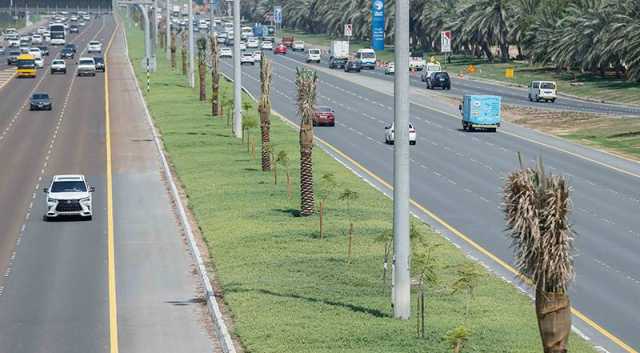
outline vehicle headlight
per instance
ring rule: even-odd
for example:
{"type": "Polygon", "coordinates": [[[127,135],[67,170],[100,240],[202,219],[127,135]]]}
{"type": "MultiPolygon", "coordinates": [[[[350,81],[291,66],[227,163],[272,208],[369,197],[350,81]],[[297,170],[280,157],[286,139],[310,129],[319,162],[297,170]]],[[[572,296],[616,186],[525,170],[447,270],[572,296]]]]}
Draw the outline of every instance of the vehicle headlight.
{"type": "Polygon", "coordinates": [[[49,198],[48,196],[47,201],[49,203],[53,203],[57,202],[57,200],[53,198],[49,198]]]}
{"type": "Polygon", "coordinates": [[[91,200],[91,198],[89,197],[81,199],[80,198],[80,202],[85,203],[90,202],[91,200]]]}

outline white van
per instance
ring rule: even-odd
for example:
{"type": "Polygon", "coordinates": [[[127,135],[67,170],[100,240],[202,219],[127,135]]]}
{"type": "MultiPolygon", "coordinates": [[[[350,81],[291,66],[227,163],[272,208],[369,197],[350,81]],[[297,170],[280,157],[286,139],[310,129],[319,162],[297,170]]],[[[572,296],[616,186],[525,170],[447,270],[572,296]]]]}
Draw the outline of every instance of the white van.
{"type": "Polygon", "coordinates": [[[528,97],[530,101],[534,101],[538,102],[542,100],[546,102],[550,101],[555,102],[557,95],[557,87],[556,82],[552,81],[531,81],[528,88],[528,97]]]}
{"type": "Polygon", "coordinates": [[[374,50],[372,49],[360,49],[356,52],[355,57],[361,64],[362,68],[375,69],[377,58],[374,50]]]}
{"type": "Polygon", "coordinates": [[[241,28],[241,37],[242,39],[246,39],[253,36],[253,31],[251,27],[246,26],[241,28]]]}

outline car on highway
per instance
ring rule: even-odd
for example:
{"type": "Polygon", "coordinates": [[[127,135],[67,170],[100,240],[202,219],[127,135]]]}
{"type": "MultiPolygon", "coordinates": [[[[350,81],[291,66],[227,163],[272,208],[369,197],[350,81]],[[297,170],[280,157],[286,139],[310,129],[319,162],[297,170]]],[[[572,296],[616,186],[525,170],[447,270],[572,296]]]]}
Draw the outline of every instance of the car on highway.
{"type": "Polygon", "coordinates": [[[246,44],[247,48],[251,48],[254,49],[259,47],[259,41],[258,39],[254,37],[250,37],[249,39],[248,37],[246,44]]]}
{"type": "Polygon", "coordinates": [[[273,50],[273,42],[269,41],[264,41],[263,39],[263,42],[261,44],[261,48],[264,50],[273,50]]]}
{"type": "Polygon", "coordinates": [[[66,49],[72,50],[74,54],[77,52],[77,48],[76,44],[72,43],[67,43],[63,48],[63,50],[66,49]]]}
{"type": "Polygon", "coordinates": [[[35,57],[34,60],[35,65],[37,69],[41,69],[44,68],[44,61],[41,57],[39,58],[35,57]]]}
{"type": "Polygon", "coordinates": [[[361,64],[361,68],[371,69],[375,69],[377,61],[377,57],[375,51],[369,48],[360,49],[355,53],[355,57],[361,64]]]}
{"type": "MultiPolygon", "coordinates": [[[[385,126],[385,143],[388,144],[394,144],[395,138],[394,127],[394,123],[390,124],[392,125],[385,126]]],[[[417,139],[416,131],[412,123],[409,123],[409,141],[410,145],[415,145],[417,140],[416,137],[417,139]]]]}
{"type": "Polygon", "coordinates": [[[305,47],[305,42],[300,40],[296,41],[294,41],[291,46],[292,51],[304,51],[305,47]]]}
{"type": "Polygon", "coordinates": [[[45,56],[49,56],[49,50],[47,46],[39,46],[38,49],[40,49],[42,55],[45,56]]]}
{"type": "Polygon", "coordinates": [[[97,56],[93,57],[95,64],[96,71],[105,72],[105,66],[104,57],[100,56],[97,56]]]}
{"type": "Polygon", "coordinates": [[[96,67],[94,59],[91,57],[81,57],[78,62],[77,71],[77,75],[80,76],[95,76],[96,72],[96,67]]]}
{"type": "Polygon", "coordinates": [[[102,44],[98,41],[90,41],[87,48],[87,52],[90,53],[98,53],[102,51],[102,44]]]}
{"type": "Polygon", "coordinates": [[[451,82],[450,77],[448,73],[444,71],[440,71],[438,72],[432,72],[426,79],[426,88],[431,89],[440,88],[444,90],[451,90],[451,82]]]}
{"type": "Polygon", "coordinates": [[[63,48],[60,52],[60,58],[65,59],[73,59],[75,56],[75,52],[70,48],[63,48]]]}
{"type": "Polygon", "coordinates": [[[243,52],[241,55],[240,60],[240,64],[248,64],[255,65],[255,60],[254,56],[252,52],[243,52]]]}
{"type": "Polygon", "coordinates": [[[17,58],[21,55],[21,51],[13,49],[8,52],[7,63],[9,65],[15,65],[17,62],[17,58]]]}
{"type": "Polygon", "coordinates": [[[61,73],[66,74],[67,69],[66,68],[66,64],[64,60],[62,59],[54,59],[51,64],[50,71],[52,75],[56,73],[61,73]]]}
{"type": "Polygon", "coordinates": [[[254,53],[253,54],[254,60],[258,62],[261,61],[262,57],[262,52],[260,50],[256,50],[252,52],[254,53]]]}
{"type": "Polygon", "coordinates": [[[420,76],[422,82],[426,82],[428,77],[434,72],[438,72],[442,71],[442,68],[439,62],[433,61],[432,62],[428,62],[424,67],[420,76]]]}
{"type": "Polygon", "coordinates": [[[316,48],[313,48],[308,50],[307,54],[306,63],[310,63],[314,62],[319,64],[321,61],[321,50],[316,48]]]}
{"type": "Polygon", "coordinates": [[[231,58],[233,55],[232,49],[228,47],[221,47],[219,53],[219,57],[222,58],[227,57],[231,58]]]}
{"type": "Polygon", "coordinates": [[[63,216],[80,216],[90,220],[93,213],[91,193],[96,189],[88,186],[84,175],[55,175],[49,187],[44,189],[46,196],[46,204],[47,210],[44,216],[44,221],[63,216]]]}
{"type": "Polygon", "coordinates": [[[385,75],[390,75],[395,73],[395,66],[393,62],[389,62],[391,63],[387,63],[384,70],[385,75]]]}
{"type": "Polygon", "coordinates": [[[35,58],[42,58],[42,51],[38,48],[33,47],[35,48],[30,48],[28,52],[31,55],[35,58]]]}
{"type": "Polygon", "coordinates": [[[74,24],[69,27],[69,32],[72,33],[79,33],[79,28],[78,26],[74,24]]]}
{"type": "Polygon", "coordinates": [[[331,126],[335,126],[335,111],[331,107],[325,106],[317,106],[313,118],[313,126],[320,126],[324,125],[331,126]]]}
{"type": "Polygon", "coordinates": [[[79,21],[78,24],[79,27],[84,27],[86,24],[87,23],[83,21],[79,21]]]}
{"type": "Polygon", "coordinates": [[[531,81],[528,88],[528,97],[530,101],[540,102],[541,101],[550,102],[548,101],[554,102],[557,98],[557,87],[556,82],[552,81],[531,81]]]}
{"type": "Polygon", "coordinates": [[[3,55],[1,56],[5,55],[6,51],[4,47],[2,46],[0,46],[0,55],[3,55]]]}
{"type": "Polygon", "coordinates": [[[246,50],[247,48],[246,42],[241,40],[239,46],[240,44],[240,50],[246,50]]]}
{"type": "Polygon", "coordinates": [[[30,111],[41,110],[52,110],[52,104],[50,98],[48,94],[44,92],[37,92],[33,93],[30,99],[30,111]]]}
{"type": "Polygon", "coordinates": [[[354,58],[351,58],[347,60],[347,61],[344,65],[344,72],[350,72],[354,71],[356,72],[360,72],[362,68],[362,65],[360,61],[354,58]]]}
{"type": "Polygon", "coordinates": [[[44,34],[45,30],[46,32],[46,27],[42,26],[40,26],[39,28],[38,26],[37,33],[40,34],[44,34]]]}
{"type": "Polygon", "coordinates": [[[216,37],[216,39],[219,44],[223,44],[225,43],[227,38],[227,34],[225,33],[219,33],[216,37]]]}
{"type": "Polygon", "coordinates": [[[24,54],[20,54],[17,59],[16,66],[17,67],[16,72],[17,77],[21,78],[25,77],[34,78],[37,76],[37,70],[36,66],[35,59],[31,54],[26,53],[24,54]]]}
{"type": "Polygon", "coordinates": [[[10,34],[5,36],[5,39],[7,43],[8,47],[17,47],[20,45],[20,41],[18,35],[16,34],[10,34]]]}
{"type": "Polygon", "coordinates": [[[287,54],[288,49],[287,48],[283,43],[279,43],[276,47],[273,48],[273,53],[276,54],[283,54],[281,55],[287,54]]]}
{"type": "Polygon", "coordinates": [[[34,34],[33,34],[31,38],[31,43],[34,44],[39,44],[43,43],[43,38],[41,34],[36,34],[38,33],[34,34]]]}

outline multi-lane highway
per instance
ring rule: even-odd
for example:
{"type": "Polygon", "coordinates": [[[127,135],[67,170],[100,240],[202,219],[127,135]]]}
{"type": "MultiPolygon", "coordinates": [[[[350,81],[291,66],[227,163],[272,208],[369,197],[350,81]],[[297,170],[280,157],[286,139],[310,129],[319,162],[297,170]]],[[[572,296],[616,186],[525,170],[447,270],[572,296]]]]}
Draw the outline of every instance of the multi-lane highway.
{"type": "MultiPolygon", "coordinates": [[[[105,15],[91,21],[80,34],[71,36],[70,40],[79,46],[76,60],[68,60],[67,75],[50,75],[47,69],[40,70],[36,79],[13,79],[0,89],[0,261],[4,276],[0,278],[0,351],[16,353],[53,352],[210,352],[219,350],[210,335],[198,284],[191,270],[193,265],[183,240],[162,178],[158,152],[150,141],[152,136],[127,58],[124,36],[112,16],[105,15]],[[84,174],[95,189],[93,220],[63,219],[53,222],[44,222],[46,196],[42,191],[56,174],[84,174]],[[107,73],[99,73],[94,77],[78,77],[75,72],[77,56],[85,55],[86,44],[93,39],[101,41],[108,52],[107,73]],[[29,111],[28,99],[33,91],[48,91],[53,101],[53,111],[29,111]],[[105,128],[108,121],[111,128],[108,135],[105,128]],[[112,205],[113,213],[108,212],[108,205],[112,205]]],[[[57,54],[58,47],[45,62],[45,68],[57,54]]]]}
{"type": "MultiPolygon", "coordinates": [[[[517,167],[516,152],[522,152],[529,164],[542,155],[548,171],[566,176],[572,188],[573,211],[571,217],[576,233],[576,279],[571,289],[573,304],[577,310],[634,349],[640,349],[640,319],[637,314],[640,300],[640,223],[637,216],[640,211],[640,164],[602,153],[507,123],[498,133],[467,133],[462,130],[456,109],[435,94],[418,92],[416,87],[411,94],[411,119],[418,132],[417,146],[411,146],[411,196],[417,203],[426,207],[450,226],[468,237],[507,263],[512,263],[512,253],[505,232],[504,216],[501,210],[501,189],[506,175],[517,167]]],[[[337,121],[336,127],[315,127],[315,134],[390,185],[393,177],[393,147],[385,144],[383,138],[384,127],[393,121],[392,81],[373,77],[376,73],[350,74],[317,65],[310,65],[319,71],[318,104],[335,108],[337,121]]],[[[297,123],[295,76],[296,66],[305,65],[303,56],[299,54],[275,55],[265,53],[273,62],[273,109],[297,123]]],[[[243,86],[255,96],[259,96],[259,66],[243,66],[243,86]]],[[[600,342],[611,352],[630,352],[593,325],[585,324],[586,328],[601,338],[600,342]]],[[[231,77],[232,65],[231,59],[222,59],[224,72],[231,77]]]]}

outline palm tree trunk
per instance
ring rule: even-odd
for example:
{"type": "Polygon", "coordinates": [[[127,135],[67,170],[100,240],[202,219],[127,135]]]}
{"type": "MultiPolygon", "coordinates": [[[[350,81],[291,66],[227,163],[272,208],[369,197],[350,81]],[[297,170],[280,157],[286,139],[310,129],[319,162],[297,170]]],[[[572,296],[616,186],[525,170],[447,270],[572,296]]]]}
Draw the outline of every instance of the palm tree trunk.
{"type": "Polygon", "coordinates": [[[543,346],[544,353],[566,353],[569,336],[571,332],[571,311],[569,298],[566,294],[545,292],[540,288],[536,289],[535,305],[538,324],[543,346]]]}
{"type": "Polygon", "coordinates": [[[200,101],[206,101],[206,68],[205,63],[201,61],[199,64],[199,95],[200,101]]]}
{"type": "Polygon", "coordinates": [[[262,171],[267,171],[271,170],[271,156],[270,133],[270,107],[261,105],[259,109],[260,117],[261,134],[262,146],[261,157],[262,171]]]}
{"type": "Polygon", "coordinates": [[[183,32],[181,43],[181,53],[182,69],[182,73],[183,75],[187,75],[187,50],[186,37],[183,32]]]}
{"type": "Polygon", "coordinates": [[[313,186],[313,165],[312,160],[313,138],[313,129],[310,123],[306,122],[301,125],[300,134],[300,180],[301,202],[301,216],[308,216],[313,214],[315,206],[313,186]]]}
{"type": "Polygon", "coordinates": [[[174,71],[176,68],[176,53],[177,49],[176,42],[177,37],[175,32],[171,32],[171,44],[170,48],[171,58],[170,57],[171,63],[171,67],[174,71]]]}

